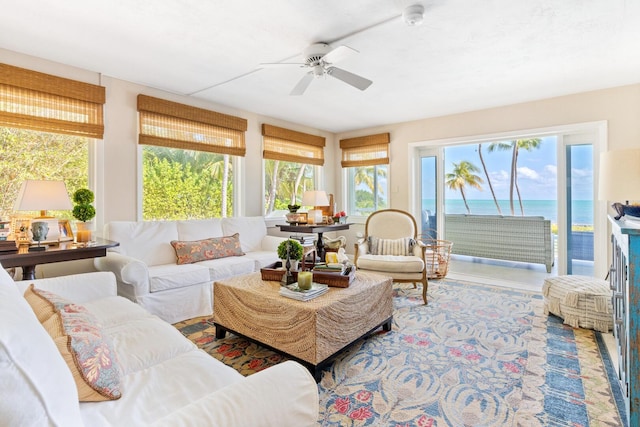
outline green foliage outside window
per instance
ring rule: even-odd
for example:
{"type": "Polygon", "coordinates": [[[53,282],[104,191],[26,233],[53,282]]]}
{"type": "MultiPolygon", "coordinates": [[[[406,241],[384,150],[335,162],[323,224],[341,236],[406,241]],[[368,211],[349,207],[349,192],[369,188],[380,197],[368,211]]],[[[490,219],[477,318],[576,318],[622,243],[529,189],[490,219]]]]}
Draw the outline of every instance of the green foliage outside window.
{"type": "MultiPolygon", "coordinates": [[[[88,152],[91,139],[83,137],[41,132],[23,129],[0,127],[0,218],[9,218],[13,213],[13,207],[23,181],[29,179],[64,180],[69,194],[80,188],[88,186],[88,152]]],[[[49,214],[62,219],[72,219],[71,211],[49,211],[49,214]]]]}
{"type": "Polygon", "coordinates": [[[267,159],[264,161],[265,169],[265,216],[277,211],[288,211],[288,205],[293,204],[300,204],[303,195],[305,191],[314,190],[314,166],[298,163],[267,159]]]}
{"type": "Polygon", "coordinates": [[[349,168],[348,174],[349,184],[349,196],[350,205],[348,211],[350,215],[361,216],[367,216],[375,211],[388,208],[387,173],[387,165],[379,165],[377,166],[368,166],[349,168]]]}
{"type": "Polygon", "coordinates": [[[151,146],[144,146],[143,151],[143,220],[163,220],[196,219],[233,216],[233,204],[232,166],[230,157],[226,155],[194,151],[151,146]]]}

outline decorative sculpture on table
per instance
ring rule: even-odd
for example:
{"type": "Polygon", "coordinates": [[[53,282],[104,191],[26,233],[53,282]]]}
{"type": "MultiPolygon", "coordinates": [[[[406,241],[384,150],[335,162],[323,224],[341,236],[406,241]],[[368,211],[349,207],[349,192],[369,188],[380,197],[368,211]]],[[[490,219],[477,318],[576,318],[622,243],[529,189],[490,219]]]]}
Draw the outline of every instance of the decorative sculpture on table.
{"type": "Polygon", "coordinates": [[[47,235],[49,230],[48,223],[43,221],[36,221],[31,224],[31,229],[33,237],[33,240],[38,242],[38,247],[30,247],[28,251],[42,251],[46,249],[46,247],[40,245],[42,240],[46,240],[47,235]]]}

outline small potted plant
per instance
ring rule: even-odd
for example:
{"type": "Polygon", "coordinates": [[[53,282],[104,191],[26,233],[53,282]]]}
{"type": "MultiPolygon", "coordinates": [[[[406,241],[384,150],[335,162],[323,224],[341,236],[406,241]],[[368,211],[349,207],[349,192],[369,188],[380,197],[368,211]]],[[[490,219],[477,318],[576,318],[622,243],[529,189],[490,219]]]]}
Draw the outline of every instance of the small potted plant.
{"type": "Polygon", "coordinates": [[[289,239],[282,242],[278,245],[277,252],[278,256],[283,262],[283,266],[285,265],[287,258],[287,250],[288,252],[289,258],[291,265],[292,270],[298,270],[298,262],[302,260],[303,256],[303,247],[297,240],[289,239]]]}
{"type": "Polygon", "coordinates": [[[75,191],[73,195],[73,202],[75,203],[72,212],[73,217],[79,221],[76,223],[77,231],[76,240],[79,242],[87,242],[91,240],[91,230],[92,224],[88,222],[94,218],[96,214],[95,208],[92,204],[94,200],[94,193],[90,190],[86,188],[82,188],[75,191]]]}

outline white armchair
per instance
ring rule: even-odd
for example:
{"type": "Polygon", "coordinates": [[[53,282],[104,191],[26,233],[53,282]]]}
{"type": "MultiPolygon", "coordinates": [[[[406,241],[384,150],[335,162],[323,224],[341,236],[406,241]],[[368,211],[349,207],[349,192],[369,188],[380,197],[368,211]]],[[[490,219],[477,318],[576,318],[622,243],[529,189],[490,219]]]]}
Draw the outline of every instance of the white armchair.
{"type": "Polygon", "coordinates": [[[425,256],[426,246],[417,239],[418,231],[416,222],[413,216],[407,212],[394,209],[387,209],[374,212],[368,218],[365,225],[365,237],[355,245],[354,263],[358,269],[377,272],[392,277],[394,282],[405,283],[413,283],[415,289],[417,281],[422,283],[424,304],[427,304],[427,293],[428,285],[425,256]]]}

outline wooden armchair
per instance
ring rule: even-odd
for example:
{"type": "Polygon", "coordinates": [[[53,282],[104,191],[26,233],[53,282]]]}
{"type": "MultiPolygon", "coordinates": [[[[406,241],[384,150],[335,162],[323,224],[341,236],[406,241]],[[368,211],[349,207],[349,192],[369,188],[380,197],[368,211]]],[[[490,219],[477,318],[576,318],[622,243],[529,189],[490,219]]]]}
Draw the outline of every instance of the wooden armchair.
{"type": "Polygon", "coordinates": [[[425,256],[426,246],[417,239],[418,233],[417,225],[414,217],[407,212],[394,209],[387,209],[374,212],[368,218],[365,225],[365,237],[355,245],[354,263],[358,269],[376,272],[392,277],[393,281],[401,283],[413,283],[415,289],[417,281],[423,284],[423,301],[427,305],[427,293],[428,285],[425,256]]]}

